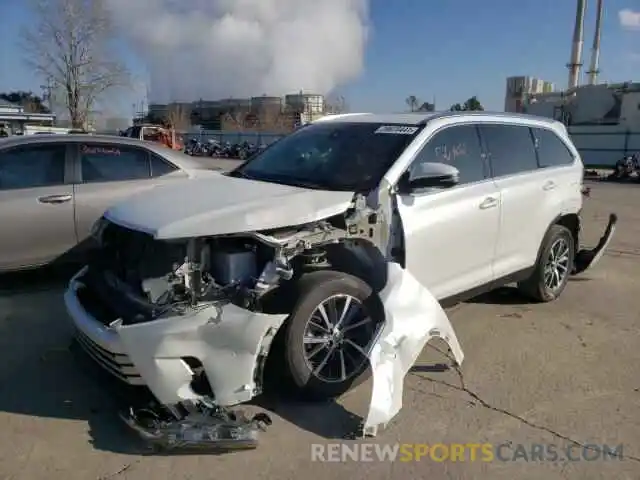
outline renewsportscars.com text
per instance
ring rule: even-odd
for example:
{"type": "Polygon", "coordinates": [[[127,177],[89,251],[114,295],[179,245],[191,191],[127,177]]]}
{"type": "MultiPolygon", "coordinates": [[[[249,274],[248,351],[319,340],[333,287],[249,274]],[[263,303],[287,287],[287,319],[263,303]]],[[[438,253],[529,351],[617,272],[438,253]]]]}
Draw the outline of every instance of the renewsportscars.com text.
{"type": "Polygon", "coordinates": [[[500,444],[484,443],[457,443],[445,444],[441,443],[429,444],[409,443],[399,444],[350,443],[311,444],[311,460],[317,462],[412,462],[423,461],[448,462],[584,462],[623,460],[623,445],[608,446],[603,444],[561,445],[540,443],[524,444],[505,442],[500,444]]]}

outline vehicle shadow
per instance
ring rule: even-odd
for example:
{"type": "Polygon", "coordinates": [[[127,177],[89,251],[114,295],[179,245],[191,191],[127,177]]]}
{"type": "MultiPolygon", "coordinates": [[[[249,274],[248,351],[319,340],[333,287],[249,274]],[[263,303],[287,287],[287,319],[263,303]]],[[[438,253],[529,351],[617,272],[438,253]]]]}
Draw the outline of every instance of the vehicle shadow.
{"type": "Polygon", "coordinates": [[[72,336],[72,329],[64,307],[63,294],[66,283],[76,269],[72,266],[68,268],[48,268],[32,271],[0,275],[0,412],[36,417],[84,421],[88,422],[97,447],[113,451],[131,453],[134,444],[128,444],[123,423],[116,420],[117,403],[96,377],[80,368],[70,347],[72,336]]]}
{"type": "Polygon", "coordinates": [[[531,300],[519,292],[518,288],[504,286],[506,287],[501,287],[468,300],[463,303],[480,304],[507,305],[523,305],[532,304],[531,300]]]}

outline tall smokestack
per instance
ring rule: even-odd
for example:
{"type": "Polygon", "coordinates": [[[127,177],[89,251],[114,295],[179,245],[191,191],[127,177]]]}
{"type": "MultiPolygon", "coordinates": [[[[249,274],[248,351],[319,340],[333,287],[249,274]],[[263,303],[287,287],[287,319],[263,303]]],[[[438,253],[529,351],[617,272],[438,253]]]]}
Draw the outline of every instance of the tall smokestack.
{"type": "Polygon", "coordinates": [[[601,25],[603,13],[603,0],[597,0],[597,12],[595,30],[591,55],[590,69],[588,72],[588,83],[591,85],[596,85],[599,71],[600,40],[601,38],[601,25]]]}
{"type": "Polygon", "coordinates": [[[584,22],[585,12],[585,0],[577,0],[577,5],[575,22],[571,55],[570,62],[566,65],[569,69],[569,73],[568,88],[570,89],[578,86],[582,56],[584,22]]]}

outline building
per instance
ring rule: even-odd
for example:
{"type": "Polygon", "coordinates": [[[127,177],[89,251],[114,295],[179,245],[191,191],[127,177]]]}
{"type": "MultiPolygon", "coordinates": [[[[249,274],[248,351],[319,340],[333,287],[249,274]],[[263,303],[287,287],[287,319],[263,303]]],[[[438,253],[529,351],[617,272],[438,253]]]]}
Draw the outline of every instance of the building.
{"type": "Polygon", "coordinates": [[[304,93],[300,92],[282,97],[265,95],[248,98],[230,98],[214,100],[199,100],[189,103],[174,103],[164,104],[150,103],[149,108],[149,116],[157,120],[168,119],[175,107],[179,105],[181,111],[188,111],[191,124],[201,126],[206,129],[216,130],[223,129],[235,124],[235,128],[265,128],[270,127],[275,123],[291,124],[313,120],[326,114],[327,106],[323,95],[304,93]]]}
{"type": "Polygon", "coordinates": [[[11,134],[21,133],[24,129],[24,125],[32,125],[53,126],[55,122],[56,116],[52,114],[31,113],[25,112],[23,107],[21,106],[0,100],[0,125],[4,126],[7,131],[11,134]]]}
{"type": "Polygon", "coordinates": [[[530,95],[524,105],[524,113],[552,118],[565,124],[585,164],[590,165],[613,165],[624,156],[640,151],[640,83],[625,82],[619,83],[586,84],[563,91],[530,95]]]}
{"type": "Polygon", "coordinates": [[[504,108],[505,112],[522,112],[528,96],[538,94],[555,92],[555,87],[553,83],[536,78],[527,76],[515,76],[507,78],[506,83],[505,106],[504,108]]]}

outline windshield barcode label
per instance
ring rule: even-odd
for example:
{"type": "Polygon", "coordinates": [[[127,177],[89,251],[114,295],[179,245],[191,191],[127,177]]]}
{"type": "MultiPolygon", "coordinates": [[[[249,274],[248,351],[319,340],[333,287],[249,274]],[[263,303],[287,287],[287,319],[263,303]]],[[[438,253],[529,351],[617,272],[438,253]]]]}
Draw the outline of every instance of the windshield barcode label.
{"type": "Polygon", "coordinates": [[[411,135],[418,131],[418,127],[406,126],[398,126],[390,125],[388,126],[381,126],[373,133],[380,134],[394,134],[407,135],[411,135]]]}

